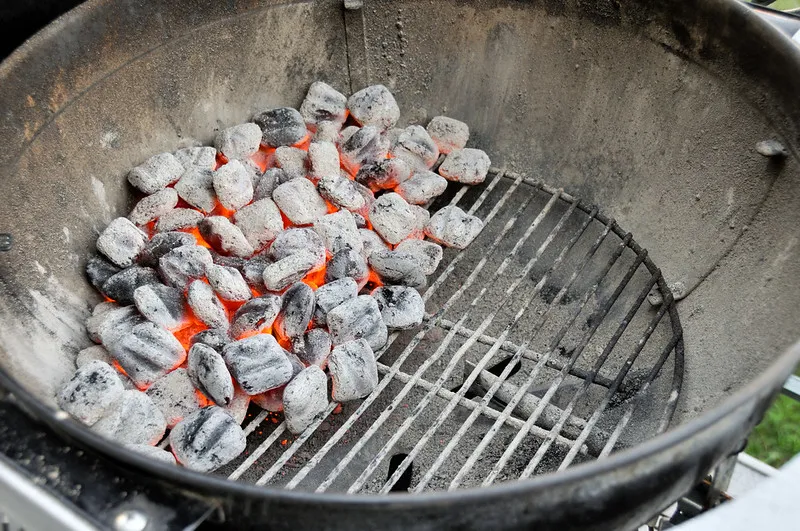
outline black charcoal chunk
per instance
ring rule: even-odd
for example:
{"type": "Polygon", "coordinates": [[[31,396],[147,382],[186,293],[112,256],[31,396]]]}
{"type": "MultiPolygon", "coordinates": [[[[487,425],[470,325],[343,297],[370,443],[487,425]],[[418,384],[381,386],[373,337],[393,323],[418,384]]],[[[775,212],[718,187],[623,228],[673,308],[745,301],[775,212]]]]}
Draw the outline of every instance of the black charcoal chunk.
{"type": "Polygon", "coordinates": [[[199,228],[201,234],[208,244],[209,244],[218,252],[227,255],[232,255],[237,257],[244,258],[251,256],[254,252],[254,248],[246,238],[238,226],[232,223],[225,216],[208,216],[200,223],[199,228]]]}
{"type": "Polygon", "coordinates": [[[258,334],[253,336],[230,343],[223,350],[223,356],[233,376],[245,392],[250,395],[256,395],[286,384],[292,378],[293,368],[285,350],[280,346],[272,335],[264,334],[258,334]]]}
{"type": "Polygon", "coordinates": [[[216,162],[216,148],[205,146],[200,147],[190,147],[177,150],[174,154],[176,158],[187,171],[192,168],[205,169],[211,170],[216,162]]]}
{"type": "Polygon", "coordinates": [[[234,218],[236,227],[238,227],[253,249],[259,250],[264,248],[277,237],[284,227],[283,220],[276,204],[268,198],[258,200],[236,212],[234,218]]]}
{"type": "Polygon", "coordinates": [[[191,234],[184,232],[175,231],[171,232],[156,233],[146,245],[144,249],[139,256],[137,262],[142,266],[157,268],[161,257],[174,249],[187,245],[192,245],[196,244],[196,238],[191,234]]]}
{"type": "Polygon", "coordinates": [[[280,168],[270,168],[264,172],[255,189],[254,196],[254,200],[271,199],[275,189],[280,184],[289,180],[284,171],[280,168]]]}
{"type": "Polygon", "coordinates": [[[423,205],[432,199],[442,194],[447,189],[447,180],[433,172],[425,170],[417,172],[408,180],[400,184],[395,191],[409,203],[417,205],[423,205]]]}
{"type": "Polygon", "coordinates": [[[110,306],[107,311],[93,313],[93,315],[87,318],[86,325],[87,332],[92,340],[98,343],[103,343],[108,349],[108,345],[112,344],[121,336],[131,331],[136,325],[141,324],[144,320],[135,307],[131,306],[120,307],[112,303],[100,303],[110,306]]]}
{"type": "Polygon", "coordinates": [[[135,326],[128,332],[109,344],[104,344],[111,354],[139,389],[146,389],[157,379],[182,364],[186,357],[186,353],[183,347],[173,334],[151,322],[145,322],[135,326]]]}
{"type": "Polygon", "coordinates": [[[137,256],[145,247],[148,237],[128,219],[120,217],[113,220],[100,235],[96,243],[97,250],[105,256],[116,265],[123,268],[131,266],[137,256]]]}
{"type": "Polygon", "coordinates": [[[235,268],[213,264],[207,268],[206,272],[209,283],[213,289],[221,299],[228,301],[246,301],[252,298],[252,293],[247,283],[240,272],[235,268]]]}
{"type": "Polygon", "coordinates": [[[319,142],[332,142],[338,144],[339,140],[339,134],[342,124],[331,121],[323,121],[316,124],[316,130],[313,136],[313,140],[319,142]]]}
{"type": "Polygon", "coordinates": [[[436,242],[449,247],[464,249],[476,238],[483,228],[483,222],[477,217],[467,214],[457,206],[446,206],[433,215],[425,228],[425,235],[436,242]]]}
{"type": "Polygon", "coordinates": [[[279,181],[279,184],[292,180],[302,178],[306,176],[307,157],[307,152],[302,149],[284,146],[276,149],[274,156],[274,162],[277,167],[283,170],[284,173],[282,177],[285,181],[279,181]]]}
{"type": "Polygon", "coordinates": [[[178,368],[155,381],[146,392],[156,406],[162,413],[166,421],[168,428],[172,428],[185,417],[204,406],[206,401],[196,393],[196,389],[190,378],[186,369],[178,368]]]}
{"type": "Polygon", "coordinates": [[[76,357],[75,363],[78,368],[82,367],[93,361],[101,361],[109,365],[113,364],[113,360],[105,347],[98,345],[93,345],[79,351],[76,357]]]}
{"type": "Polygon", "coordinates": [[[370,257],[375,250],[389,250],[388,246],[378,234],[370,229],[363,228],[359,230],[363,246],[363,255],[368,261],[370,257]]]}
{"type": "Polygon", "coordinates": [[[312,366],[305,369],[292,379],[286,387],[283,394],[283,410],[286,422],[286,426],[291,433],[296,434],[301,433],[313,423],[328,407],[327,386],[327,378],[323,370],[316,366],[312,366]]]}
{"type": "Polygon", "coordinates": [[[367,203],[355,182],[350,179],[339,174],[323,176],[318,183],[318,191],[322,197],[335,205],[348,210],[358,210],[364,208],[367,203]]]}
{"type": "Polygon", "coordinates": [[[333,142],[311,142],[308,149],[307,162],[309,176],[313,182],[317,182],[323,177],[330,175],[338,175],[340,168],[340,159],[337,147],[333,142]]]}
{"type": "Polygon", "coordinates": [[[154,269],[147,267],[135,266],[131,266],[117,273],[109,278],[103,285],[102,291],[105,295],[123,305],[134,304],[134,293],[136,289],[142,286],[150,284],[161,284],[158,274],[154,269]]]}
{"type": "Polygon", "coordinates": [[[370,208],[370,220],[375,231],[388,243],[395,245],[411,235],[417,225],[417,217],[409,204],[397,193],[392,192],[379,197],[370,208]]]}
{"type": "Polygon", "coordinates": [[[292,352],[299,358],[301,362],[308,366],[315,365],[321,368],[325,368],[332,346],[332,341],[329,333],[320,328],[314,328],[306,331],[303,335],[293,339],[292,344],[292,352]]]}
{"type": "Polygon", "coordinates": [[[231,328],[231,335],[236,338],[270,329],[281,308],[281,297],[271,294],[267,294],[262,296],[252,299],[243,305],[235,312],[231,328]]]}
{"type": "Polygon", "coordinates": [[[213,264],[222,266],[226,267],[230,267],[241,271],[245,264],[247,259],[235,256],[228,256],[218,253],[212,249],[210,252],[213,260],[213,264]]]}
{"type": "Polygon", "coordinates": [[[430,275],[434,273],[438,266],[443,256],[443,250],[441,246],[436,243],[430,241],[414,239],[409,239],[400,243],[394,251],[412,254],[417,261],[423,274],[430,275]]]}
{"type": "Polygon", "coordinates": [[[372,349],[376,350],[384,346],[388,338],[388,331],[386,326],[383,322],[377,302],[374,298],[368,295],[363,295],[350,299],[330,310],[327,315],[327,324],[334,346],[358,339],[366,339],[372,349]]]}
{"type": "Polygon", "coordinates": [[[221,353],[225,345],[231,342],[231,339],[225,330],[217,329],[206,329],[192,336],[190,340],[190,345],[202,344],[208,346],[221,353]]]}
{"type": "Polygon", "coordinates": [[[133,297],[136,307],[143,316],[150,321],[168,330],[176,330],[182,328],[188,321],[183,292],[179,289],[158,284],[149,284],[140,287],[135,290],[133,297]]]}
{"type": "Polygon", "coordinates": [[[307,94],[300,107],[299,111],[306,124],[318,126],[322,122],[330,122],[340,126],[345,121],[347,109],[347,98],[342,94],[326,83],[319,81],[315,81],[309,88],[307,94]]]}
{"type": "Polygon", "coordinates": [[[389,150],[389,140],[380,134],[380,130],[376,127],[370,126],[366,126],[356,130],[345,140],[340,145],[342,164],[352,173],[356,173],[362,164],[373,162],[385,159],[389,150]]]}
{"type": "Polygon", "coordinates": [[[181,289],[186,289],[193,280],[203,278],[209,265],[213,264],[212,254],[204,247],[196,245],[187,245],[173,249],[159,259],[159,270],[163,278],[169,285],[181,289]]]}
{"type": "Polygon", "coordinates": [[[146,194],[152,194],[178,180],[185,169],[182,164],[170,153],[162,153],[151,157],[142,164],[129,171],[128,178],[129,182],[136,188],[146,194]]]}
{"type": "Polygon", "coordinates": [[[224,208],[231,210],[236,210],[248,204],[253,198],[253,183],[244,165],[239,160],[232,160],[217,169],[214,173],[212,182],[217,198],[224,208]]]}
{"type": "Polygon", "coordinates": [[[354,219],[352,214],[346,210],[341,210],[334,213],[325,215],[315,222],[313,228],[321,237],[327,250],[332,254],[347,249],[351,249],[360,253],[363,249],[363,243],[354,219]]]}
{"type": "Polygon", "coordinates": [[[108,261],[98,256],[93,256],[88,259],[86,266],[86,274],[91,283],[97,290],[102,292],[102,285],[112,276],[122,270],[120,268],[108,261]]]}
{"type": "Polygon", "coordinates": [[[472,185],[482,183],[485,179],[490,167],[490,160],[487,154],[482,150],[470,148],[465,148],[452,151],[445,159],[438,170],[439,174],[449,180],[472,185]]]}
{"type": "Polygon", "coordinates": [[[356,298],[358,293],[359,288],[357,282],[348,276],[340,279],[325,283],[315,291],[316,305],[314,316],[314,322],[319,326],[327,326],[327,313],[332,309],[338,306],[348,300],[356,298]]]}
{"type": "Polygon", "coordinates": [[[418,288],[425,287],[427,279],[415,255],[407,252],[395,250],[376,250],[370,255],[369,262],[370,265],[384,283],[408,286],[418,288]]]}
{"type": "Polygon", "coordinates": [[[243,452],[246,446],[246,437],[242,429],[233,417],[217,406],[211,406],[197,411],[190,415],[178,424],[171,432],[169,438],[171,448],[178,462],[185,467],[200,472],[210,472],[230,462],[243,452]]]}
{"type": "Polygon", "coordinates": [[[210,168],[201,168],[191,167],[186,171],[175,185],[174,189],[178,194],[180,198],[193,207],[206,213],[210,213],[216,207],[217,203],[216,193],[213,184],[214,171],[210,168]]]}
{"type": "Polygon", "coordinates": [[[198,210],[187,208],[176,208],[164,214],[157,220],[155,228],[157,232],[167,232],[195,228],[204,219],[204,214],[198,210]]]}
{"type": "Polygon", "coordinates": [[[425,129],[418,125],[413,125],[408,127],[398,136],[396,145],[393,147],[392,152],[394,156],[407,162],[410,166],[419,170],[426,170],[431,168],[437,162],[439,155],[439,150],[436,144],[425,129]]]}
{"type": "Polygon", "coordinates": [[[211,328],[227,329],[229,324],[227,311],[219,299],[215,294],[210,285],[202,280],[195,280],[189,286],[187,292],[187,302],[196,318],[211,328]]]}
{"type": "Polygon", "coordinates": [[[163,438],[166,428],[166,421],[163,415],[153,402],[151,398],[144,393],[137,390],[125,390],[110,406],[104,416],[92,426],[92,430],[101,435],[123,444],[141,444],[154,445],[163,438]]]}
{"type": "Polygon", "coordinates": [[[328,369],[332,379],[332,400],[336,402],[343,402],[367,397],[377,386],[378,382],[377,366],[373,350],[365,339],[361,339],[346,342],[334,348],[329,357],[328,369]]]}
{"type": "Polygon", "coordinates": [[[307,275],[311,270],[318,266],[319,261],[318,257],[313,252],[305,250],[300,250],[265,267],[263,273],[264,284],[269,291],[280,291],[307,275]]]}
{"type": "Polygon", "coordinates": [[[129,450],[146,456],[152,459],[170,464],[175,465],[176,461],[172,453],[166,450],[157,447],[144,444],[125,444],[124,447],[129,450]]]}
{"type": "Polygon", "coordinates": [[[246,159],[258,151],[260,145],[262,133],[260,127],[253,123],[245,123],[224,129],[218,132],[215,139],[215,148],[229,159],[246,159]]]}
{"type": "Polygon", "coordinates": [[[295,109],[287,107],[282,107],[263,112],[256,116],[253,120],[262,130],[262,135],[261,142],[265,145],[274,147],[295,145],[306,138],[307,132],[304,120],[300,113],[295,109]]]}
{"type": "Polygon", "coordinates": [[[362,252],[347,247],[337,252],[336,252],[328,263],[325,275],[325,281],[326,283],[348,277],[354,279],[359,286],[365,285],[369,276],[369,271],[366,260],[363,256],[362,252]]]}
{"type": "Polygon", "coordinates": [[[259,290],[260,290],[264,287],[263,280],[263,272],[266,267],[274,261],[266,254],[257,255],[245,261],[242,267],[242,273],[248,285],[259,290]]]}
{"type": "Polygon", "coordinates": [[[307,228],[291,228],[280,232],[270,247],[270,252],[273,260],[277,261],[304,250],[312,252],[315,256],[317,260],[314,265],[322,266],[326,260],[325,244],[321,237],[313,229],[307,228]]]}
{"type": "Polygon", "coordinates": [[[424,301],[416,289],[404,286],[381,286],[371,294],[376,300],[380,309],[383,320],[389,330],[406,330],[420,325],[424,317],[425,309],[424,301]]]}
{"type": "Polygon", "coordinates": [[[375,192],[385,189],[393,189],[410,178],[412,174],[412,169],[406,161],[398,158],[390,158],[363,165],[358,171],[356,175],[356,181],[375,192]]]}
{"type": "Polygon", "coordinates": [[[273,200],[279,208],[294,225],[309,225],[328,213],[327,205],[312,182],[304,178],[299,178],[287,182],[278,186],[273,193],[273,200]]]}
{"type": "Polygon", "coordinates": [[[284,337],[293,338],[299,337],[305,332],[314,312],[315,304],[315,297],[314,292],[311,287],[306,284],[301,282],[296,282],[284,293],[281,310],[275,322],[275,326],[278,333],[284,337]]]}
{"type": "Polygon", "coordinates": [[[365,125],[376,126],[382,130],[388,130],[396,124],[400,116],[400,109],[395,99],[389,90],[384,85],[371,85],[351,95],[346,104],[351,116],[360,124],[365,125]]]}
{"type": "Polygon", "coordinates": [[[234,396],[234,389],[232,378],[222,357],[216,350],[202,343],[197,343],[189,350],[187,370],[194,386],[210,398],[219,406],[229,406],[234,396]]]}
{"type": "Polygon", "coordinates": [[[144,225],[156,219],[172,210],[177,205],[178,199],[178,194],[174,188],[165,188],[141,199],[129,214],[128,219],[133,223],[137,225],[144,225]]]}
{"type": "Polygon", "coordinates": [[[93,360],[78,369],[59,392],[56,398],[59,407],[86,425],[92,425],[100,419],[112,404],[123,392],[124,388],[116,370],[108,364],[98,360],[93,360]]]}
{"type": "Polygon", "coordinates": [[[441,153],[448,154],[454,150],[464,148],[469,138],[469,129],[467,124],[455,119],[443,116],[437,116],[430,121],[426,129],[428,133],[435,143],[441,153]]]}

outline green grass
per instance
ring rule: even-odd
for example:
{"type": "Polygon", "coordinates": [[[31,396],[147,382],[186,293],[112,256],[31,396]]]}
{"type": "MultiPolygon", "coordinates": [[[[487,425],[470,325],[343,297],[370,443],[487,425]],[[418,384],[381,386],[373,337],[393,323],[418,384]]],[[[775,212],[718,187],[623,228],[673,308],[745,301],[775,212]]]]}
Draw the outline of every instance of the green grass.
{"type": "Polygon", "coordinates": [[[781,395],[767,412],[764,419],[755,429],[751,435],[745,452],[775,467],[779,467],[800,452],[800,402],[781,395]]]}
{"type": "Polygon", "coordinates": [[[778,0],[767,6],[773,9],[782,10],[786,10],[800,8],[800,0],[778,0]]]}

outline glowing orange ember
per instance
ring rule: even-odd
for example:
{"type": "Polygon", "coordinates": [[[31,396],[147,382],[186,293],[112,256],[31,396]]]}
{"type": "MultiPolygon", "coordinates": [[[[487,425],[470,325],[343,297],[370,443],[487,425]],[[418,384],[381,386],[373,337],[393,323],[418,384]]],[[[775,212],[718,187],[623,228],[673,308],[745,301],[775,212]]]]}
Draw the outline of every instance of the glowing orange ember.
{"type": "Polygon", "coordinates": [[[183,347],[188,351],[191,346],[191,338],[196,334],[209,328],[206,325],[197,320],[192,315],[190,319],[190,324],[180,330],[173,332],[173,334],[183,347]]]}
{"type": "Polygon", "coordinates": [[[211,249],[211,245],[206,241],[200,233],[198,227],[193,227],[182,231],[193,235],[196,240],[198,245],[211,249]]]}
{"type": "Polygon", "coordinates": [[[301,281],[308,285],[314,290],[323,285],[325,282],[326,267],[324,266],[320,268],[312,271],[305,276],[301,281]]]}

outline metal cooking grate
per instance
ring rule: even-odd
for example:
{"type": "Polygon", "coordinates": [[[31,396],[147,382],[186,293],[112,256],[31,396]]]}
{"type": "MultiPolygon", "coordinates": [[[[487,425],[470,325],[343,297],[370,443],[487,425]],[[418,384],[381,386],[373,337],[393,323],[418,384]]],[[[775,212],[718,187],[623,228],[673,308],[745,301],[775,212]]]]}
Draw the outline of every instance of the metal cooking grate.
{"type": "Polygon", "coordinates": [[[252,407],[245,425],[249,445],[241,458],[220,471],[231,479],[301,490],[384,493],[395,490],[423,491],[483,485],[563,469],[575,462],[604,457],[616,448],[629,446],[664,430],[672,417],[680,389],[683,366],[682,333],[675,305],[657,268],[633,239],[594,207],[582,204],[579,199],[523,176],[493,169],[483,186],[454,189],[431,206],[432,211],[452,203],[484,219],[487,227],[465,252],[447,251],[438,277],[423,294],[429,313],[421,329],[391,335],[387,347],[378,353],[380,384],[371,396],[335,411],[335,403],[304,434],[294,437],[285,428],[281,417],[252,407]],[[647,301],[650,292],[664,292],[663,302],[654,304],[647,301]]]}

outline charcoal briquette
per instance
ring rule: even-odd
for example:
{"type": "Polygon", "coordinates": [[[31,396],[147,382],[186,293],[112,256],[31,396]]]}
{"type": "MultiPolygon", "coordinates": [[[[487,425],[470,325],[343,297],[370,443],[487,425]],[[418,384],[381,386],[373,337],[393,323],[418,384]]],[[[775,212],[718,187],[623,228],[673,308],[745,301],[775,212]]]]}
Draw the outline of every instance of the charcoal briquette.
{"type": "Polygon", "coordinates": [[[210,213],[217,205],[217,198],[213,183],[214,171],[210,168],[190,167],[181,177],[179,181],[175,184],[174,189],[181,199],[193,207],[205,213],[210,213]]]}
{"type": "Polygon", "coordinates": [[[183,292],[179,289],[159,284],[149,284],[138,287],[134,292],[133,299],[138,310],[148,320],[168,330],[177,330],[188,324],[188,316],[185,306],[183,292]]]}
{"type": "Polygon", "coordinates": [[[163,415],[149,396],[139,390],[126,390],[112,403],[102,418],[95,423],[91,429],[97,433],[122,444],[139,444],[154,445],[163,438],[166,428],[166,421],[163,415]]]}
{"type": "Polygon", "coordinates": [[[137,256],[145,247],[148,237],[128,219],[121,217],[113,220],[104,230],[97,239],[96,246],[97,250],[108,258],[111,262],[120,267],[129,267],[137,256]]]}
{"type": "Polygon", "coordinates": [[[331,121],[322,121],[316,124],[316,130],[313,136],[313,141],[320,142],[331,142],[337,144],[340,139],[339,135],[342,124],[331,121]]]}
{"type": "Polygon", "coordinates": [[[194,228],[203,220],[204,214],[197,210],[189,208],[175,208],[161,216],[157,221],[155,227],[156,231],[160,233],[194,228]]]}
{"type": "Polygon", "coordinates": [[[409,253],[415,257],[423,274],[430,275],[434,273],[443,257],[443,250],[441,246],[434,242],[416,239],[407,239],[400,243],[395,249],[396,252],[409,253]]]}
{"type": "Polygon", "coordinates": [[[340,251],[347,249],[352,249],[359,253],[363,250],[363,244],[354,219],[352,214],[346,210],[340,210],[340,211],[323,216],[313,224],[313,228],[322,239],[326,248],[331,254],[335,254],[340,251]]]}
{"type": "Polygon", "coordinates": [[[186,299],[188,304],[196,318],[211,328],[225,329],[229,327],[229,323],[227,311],[219,299],[215,294],[210,285],[202,280],[194,280],[188,287],[186,299]]]}
{"type": "Polygon", "coordinates": [[[327,384],[327,377],[321,368],[312,365],[301,372],[288,383],[283,394],[283,410],[287,429],[294,434],[300,434],[313,423],[328,407],[327,384]]]}
{"type": "Polygon", "coordinates": [[[406,161],[410,166],[419,170],[428,170],[437,162],[439,155],[439,150],[436,144],[425,129],[418,125],[410,125],[398,137],[396,145],[392,148],[392,154],[397,158],[406,161]]]}
{"type": "Polygon", "coordinates": [[[254,403],[266,411],[277,413],[283,411],[283,395],[286,385],[284,385],[253,396],[251,398],[254,403]]]}
{"type": "Polygon", "coordinates": [[[389,330],[406,330],[421,325],[425,312],[425,303],[416,289],[405,286],[386,286],[378,287],[371,295],[376,299],[384,322],[389,330]]]}
{"type": "Polygon", "coordinates": [[[190,339],[190,346],[194,346],[196,344],[202,344],[208,346],[221,353],[225,345],[231,342],[231,339],[228,335],[226,330],[222,329],[212,329],[203,330],[193,335],[190,339]]]}
{"type": "Polygon", "coordinates": [[[366,205],[366,201],[359,189],[354,181],[337,173],[338,174],[327,175],[321,178],[317,185],[318,191],[322,197],[337,206],[352,211],[362,209],[366,205]]]}
{"type": "Polygon", "coordinates": [[[415,255],[407,252],[395,250],[376,250],[370,255],[369,264],[384,283],[422,288],[426,285],[427,279],[415,255]]]}
{"type": "Polygon", "coordinates": [[[208,216],[199,225],[199,230],[205,241],[213,247],[218,252],[225,255],[232,255],[237,257],[244,258],[251,256],[255,251],[253,247],[237,225],[233,224],[229,219],[223,216],[208,216]]]}
{"type": "Polygon", "coordinates": [[[464,249],[476,238],[483,228],[483,222],[477,217],[467,214],[457,206],[446,206],[433,215],[425,228],[425,235],[436,242],[449,247],[464,249]]]}
{"type": "Polygon", "coordinates": [[[110,365],[114,362],[106,348],[101,345],[92,345],[92,346],[81,349],[77,354],[75,361],[76,366],[80,368],[93,361],[101,361],[109,365],[110,365]]]}
{"type": "Polygon", "coordinates": [[[98,360],[92,360],[77,369],[68,382],[61,388],[56,398],[59,407],[86,425],[92,425],[102,417],[111,405],[123,392],[124,388],[116,370],[108,364],[98,360]]]}
{"type": "Polygon", "coordinates": [[[306,124],[311,125],[316,125],[318,130],[321,123],[325,122],[335,124],[339,126],[345,121],[347,110],[347,98],[338,91],[329,85],[321,81],[317,81],[312,83],[300,107],[299,111],[306,124]]]}
{"type": "Polygon", "coordinates": [[[213,264],[207,267],[206,272],[209,284],[220,298],[227,301],[246,301],[252,298],[252,293],[248,285],[239,270],[231,267],[213,264]]]}
{"type": "Polygon", "coordinates": [[[144,225],[156,219],[172,210],[177,205],[178,199],[178,194],[174,188],[165,188],[143,198],[139,201],[128,215],[128,219],[133,223],[137,225],[144,225]]]}
{"type": "Polygon", "coordinates": [[[338,175],[340,168],[340,159],[337,147],[333,142],[311,142],[308,149],[307,161],[309,178],[314,182],[318,182],[322,178],[329,175],[338,175]]]}
{"type": "Polygon", "coordinates": [[[281,309],[281,297],[271,294],[268,294],[252,299],[243,305],[235,312],[232,323],[230,332],[232,337],[237,338],[247,334],[256,333],[271,329],[274,321],[281,309]]]}
{"type": "Polygon", "coordinates": [[[487,154],[482,150],[470,148],[465,148],[454,150],[448,154],[444,161],[438,169],[439,174],[449,180],[472,185],[482,183],[485,179],[490,167],[490,160],[487,154]]]}
{"type": "Polygon", "coordinates": [[[210,252],[213,260],[213,264],[226,267],[230,267],[241,271],[244,267],[248,259],[232,255],[225,255],[218,253],[212,249],[210,252]]]}
{"type": "Polygon", "coordinates": [[[229,404],[221,409],[228,414],[235,420],[237,424],[241,425],[246,418],[251,399],[250,395],[244,392],[239,386],[234,384],[234,393],[233,398],[229,404]]]}
{"type": "Polygon", "coordinates": [[[109,343],[104,344],[112,356],[120,365],[138,388],[145,389],[158,379],[183,363],[186,357],[186,351],[172,333],[151,322],[147,321],[135,326],[129,331],[109,343]]]}
{"type": "Polygon", "coordinates": [[[115,265],[99,256],[92,256],[87,261],[85,271],[90,282],[97,290],[102,292],[102,286],[109,278],[120,271],[122,270],[115,265]]]}
{"type": "Polygon", "coordinates": [[[385,189],[393,189],[410,178],[412,174],[412,167],[405,161],[398,158],[390,158],[363,165],[358,171],[356,175],[356,181],[369,188],[374,192],[385,189]]]}
{"type": "Polygon", "coordinates": [[[186,289],[193,280],[203,278],[209,265],[213,264],[213,258],[207,248],[197,245],[185,245],[171,250],[159,259],[159,270],[166,283],[181,290],[186,289]]]}
{"type": "Polygon", "coordinates": [[[141,454],[149,458],[169,464],[175,465],[176,461],[172,453],[159,447],[143,444],[125,444],[124,447],[129,450],[136,453],[141,454]]]}
{"type": "Polygon", "coordinates": [[[308,133],[302,116],[296,109],[286,107],[268,110],[257,115],[253,120],[262,129],[262,136],[261,141],[264,145],[273,147],[286,146],[290,146],[298,143],[305,139],[308,133]]]}
{"type": "Polygon", "coordinates": [[[97,343],[102,343],[108,348],[108,344],[113,344],[119,337],[129,332],[137,325],[145,321],[134,306],[128,306],[120,307],[113,303],[100,303],[110,305],[106,311],[93,313],[86,321],[86,326],[87,332],[91,339],[97,343]]]}
{"type": "Polygon", "coordinates": [[[313,269],[318,266],[318,256],[309,251],[302,250],[279,260],[269,265],[264,268],[263,276],[264,284],[269,291],[281,291],[293,283],[301,279],[313,269]]]}
{"type": "Polygon", "coordinates": [[[142,286],[150,284],[161,284],[158,274],[154,269],[148,267],[136,266],[130,266],[111,276],[103,285],[102,292],[108,297],[123,305],[134,304],[134,293],[136,289],[142,286]]]}
{"type": "Polygon", "coordinates": [[[185,232],[175,231],[155,234],[146,245],[137,259],[138,264],[142,266],[158,268],[160,258],[172,250],[183,246],[196,244],[196,238],[191,234],[185,232]]]}
{"type": "Polygon", "coordinates": [[[184,168],[187,171],[193,168],[208,170],[212,170],[216,162],[216,149],[208,146],[201,146],[197,147],[190,147],[177,150],[174,155],[184,168]]]}
{"type": "Polygon", "coordinates": [[[284,182],[290,180],[282,168],[270,168],[265,171],[255,189],[254,196],[254,200],[271,199],[275,188],[284,182]]]}
{"type": "Polygon", "coordinates": [[[388,250],[389,248],[385,241],[375,232],[372,230],[364,228],[359,230],[363,246],[363,255],[368,261],[371,254],[377,250],[388,250]]]}
{"type": "MultiPolygon", "coordinates": [[[[356,224],[357,228],[362,229],[363,229],[367,228],[368,224],[366,219],[362,214],[355,212],[353,212],[353,217],[356,224]]],[[[363,239],[362,237],[362,241],[363,243],[363,239]]]]}
{"type": "Polygon", "coordinates": [[[400,184],[395,191],[409,203],[417,205],[423,205],[432,199],[442,194],[447,189],[447,180],[435,173],[427,170],[415,172],[410,179],[400,184]]]}
{"type": "Polygon", "coordinates": [[[293,147],[284,146],[276,149],[274,156],[274,162],[277,167],[283,170],[284,174],[282,177],[287,180],[279,181],[279,185],[288,180],[298,179],[305,177],[307,173],[307,158],[308,154],[305,150],[293,147]]]}
{"type": "Polygon", "coordinates": [[[369,395],[378,385],[378,378],[377,365],[373,350],[364,338],[343,343],[335,347],[329,357],[328,367],[332,380],[332,400],[336,402],[343,402],[363,398],[369,395]]]}
{"type": "Polygon", "coordinates": [[[360,287],[365,285],[369,276],[369,270],[365,259],[362,254],[363,249],[358,251],[348,247],[347,246],[334,254],[328,263],[325,274],[325,283],[348,277],[354,279],[360,287]]]}
{"type": "Polygon", "coordinates": [[[417,216],[408,203],[397,193],[392,192],[379,197],[370,208],[370,220],[374,229],[384,240],[393,245],[398,244],[412,233],[417,225],[417,216]]]}
{"type": "Polygon", "coordinates": [[[253,186],[252,181],[244,165],[238,160],[231,160],[226,164],[218,168],[214,173],[212,182],[217,198],[224,208],[231,210],[236,210],[248,204],[253,198],[253,186]]]}
{"type": "Polygon", "coordinates": [[[258,200],[236,212],[234,216],[235,224],[253,248],[259,250],[264,248],[277,237],[284,227],[280,211],[272,199],[266,198],[258,200]]]}
{"type": "Polygon", "coordinates": [[[233,417],[217,406],[211,406],[199,410],[191,414],[182,421],[171,431],[169,436],[170,446],[178,462],[185,467],[200,472],[210,472],[230,462],[243,452],[246,446],[246,437],[242,429],[233,417]]]}
{"type": "Polygon", "coordinates": [[[383,130],[391,129],[397,122],[400,116],[400,109],[394,97],[384,85],[372,85],[358,91],[350,96],[346,103],[352,117],[361,125],[375,126],[383,130]]]}
{"type": "Polygon", "coordinates": [[[188,375],[195,387],[209,397],[218,405],[223,407],[230,405],[234,395],[234,389],[232,378],[222,357],[216,350],[201,342],[192,346],[188,354],[188,362],[187,367],[188,375]]]}
{"type": "Polygon", "coordinates": [[[177,368],[154,382],[146,392],[156,406],[162,413],[166,421],[168,428],[172,428],[185,417],[206,405],[206,400],[199,395],[186,369],[177,368]]]}
{"type": "Polygon", "coordinates": [[[263,272],[265,267],[274,262],[266,250],[264,253],[256,255],[245,261],[241,271],[248,285],[260,291],[264,287],[263,280],[263,272]]]}
{"type": "Polygon", "coordinates": [[[223,356],[234,378],[246,393],[252,396],[286,384],[292,378],[293,368],[285,350],[278,343],[272,335],[264,334],[259,334],[230,343],[223,348],[223,356]]]}
{"type": "Polygon", "coordinates": [[[292,352],[299,358],[301,362],[308,366],[315,365],[324,369],[327,364],[327,359],[330,353],[332,346],[332,341],[329,333],[320,328],[314,328],[303,333],[304,334],[293,339],[292,344],[292,352]]]}
{"type": "Polygon", "coordinates": [[[444,116],[435,116],[429,123],[426,129],[428,133],[435,143],[441,153],[447,154],[455,150],[464,148],[469,138],[469,128],[467,124],[458,120],[444,116]]]}
{"type": "Polygon", "coordinates": [[[311,252],[315,255],[316,259],[315,265],[321,266],[325,263],[326,255],[325,243],[316,231],[310,228],[291,228],[280,232],[270,247],[270,253],[274,261],[277,261],[304,250],[311,252]]]}
{"type": "Polygon", "coordinates": [[[358,339],[366,339],[372,349],[376,350],[384,346],[388,338],[388,330],[383,320],[376,300],[369,295],[363,295],[348,300],[330,310],[327,314],[327,324],[334,346],[358,339]]]}
{"type": "Polygon", "coordinates": [[[309,225],[328,213],[327,205],[312,182],[304,178],[292,180],[278,186],[273,193],[273,200],[279,208],[294,225],[309,225]]]}
{"type": "Polygon", "coordinates": [[[179,162],[177,158],[170,153],[162,153],[153,156],[140,165],[130,170],[128,177],[129,183],[145,194],[152,194],[178,180],[184,171],[183,165],[179,162]]]}
{"type": "Polygon", "coordinates": [[[244,123],[224,129],[218,132],[215,139],[215,148],[227,158],[232,159],[244,160],[257,152],[260,146],[262,133],[260,128],[257,124],[251,123],[244,123]]]}
{"type": "Polygon", "coordinates": [[[330,310],[338,306],[348,300],[357,298],[359,287],[355,280],[349,277],[345,277],[340,279],[325,283],[315,291],[316,305],[314,316],[314,322],[319,326],[327,326],[327,315],[330,310]]]}
{"type": "Polygon", "coordinates": [[[314,291],[307,284],[300,282],[296,282],[284,293],[281,310],[275,321],[275,328],[282,337],[295,338],[303,334],[312,318],[315,306],[315,298],[314,291]]]}
{"type": "Polygon", "coordinates": [[[352,173],[356,173],[362,164],[373,162],[385,159],[388,154],[389,148],[389,140],[381,134],[379,128],[372,126],[367,126],[354,130],[346,130],[342,132],[345,137],[345,131],[350,135],[340,143],[341,159],[344,166],[352,173]]]}

